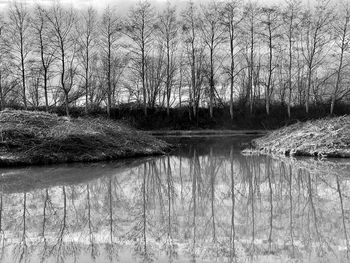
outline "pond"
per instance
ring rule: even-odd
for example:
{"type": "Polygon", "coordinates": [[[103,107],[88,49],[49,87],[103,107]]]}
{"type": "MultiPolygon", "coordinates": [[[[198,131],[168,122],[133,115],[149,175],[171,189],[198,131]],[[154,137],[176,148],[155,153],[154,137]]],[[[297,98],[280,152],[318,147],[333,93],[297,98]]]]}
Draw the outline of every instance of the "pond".
{"type": "Polygon", "coordinates": [[[252,138],[248,136],[182,138],[174,137],[167,139],[181,146],[169,155],[92,164],[73,164],[0,170],[0,262],[348,262],[350,201],[350,162],[346,160],[327,160],[276,158],[265,156],[244,156],[240,154],[241,149],[247,146],[252,138]]]}

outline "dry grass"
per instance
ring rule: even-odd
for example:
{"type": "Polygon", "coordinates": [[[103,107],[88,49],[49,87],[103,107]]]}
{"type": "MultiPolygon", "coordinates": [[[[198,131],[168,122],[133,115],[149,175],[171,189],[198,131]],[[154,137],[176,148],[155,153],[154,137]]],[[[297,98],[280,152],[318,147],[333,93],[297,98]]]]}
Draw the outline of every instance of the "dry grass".
{"type": "Polygon", "coordinates": [[[125,157],[131,157],[162,153],[169,145],[148,135],[125,126],[117,122],[104,119],[72,119],[42,112],[5,110],[0,113],[0,166],[5,166],[23,164],[40,164],[83,161],[95,161],[115,159],[125,157]]]}
{"type": "Polygon", "coordinates": [[[340,117],[310,121],[303,123],[299,123],[274,131],[263,137],[253,141],[254,151],[262,153],[270,153],[286,155],[303,156],[333,157],[350,158],[350,116],[344,116],[340,117]]]}

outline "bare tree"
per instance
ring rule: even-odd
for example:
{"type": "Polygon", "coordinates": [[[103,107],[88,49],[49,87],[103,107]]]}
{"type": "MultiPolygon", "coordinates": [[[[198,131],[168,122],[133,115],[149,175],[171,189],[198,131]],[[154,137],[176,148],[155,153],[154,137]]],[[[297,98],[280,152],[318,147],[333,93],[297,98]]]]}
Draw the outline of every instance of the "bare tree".
{"type": "Polygon", "coordinates": [[[188,54],[190,63],[190,79],[191,79],[190,83],[189,101],[189,107],[193,109],[193,115],[196,119],[199,103],[200,91],[200,87],[197,82],[198,78],[198,68],[197,66],[199,58],[197,56],[199,51],[198,44],[198,37],[199,19],[199,15],[196,11],[196,7],[194,3],[190,0],[186,8],[182,13],[182,21],[183,25],[182,27],[182,31],[188,54]]]}
{"type": "Polygon", "coordinates": [[[12,59],[16,62],[16,68],[19,69],[20,73],[22,85],[22,96],[23,102],[25,109],[27,109],[26,88],[26,67],[29,54],[31,50],[30,27],[30,15],[28,10],[25,4],[23,3],[14,2],[14,3],[10,5],[8,16],[9,21],[7,25],[8,38],[12,48],[13,55],[12,59]]]}
{"type": "Polygon", "coordinates": [[[4,89],[2,84],[3,80],[3,74],[5,66],[5,55],[9,53],[7,52],[6,47],[6,39],[3,32],[4,31],[5,23],[3,20],[2,16],[0,16],[0,111],[3,110],[5,101],[4,100],[4,89]]]}
{"type": "Polygon", "coordinates": [[[40,79],[42,74],[40,68],[38,68],[37,63],[34,62],[36,61],[32,61],[29,66],[28,74],[27,80],[29,85],[28,86],[27,99],[29,104],[31,104],[34,108],[38,108],[40,104],[40,100],[41,98],[39,89],[40,85],[40,79]]]}
{"type": "Polygon", "coordinates": [[[78,26],[77,31],[79,32],[78,36],[79,46],[79,52],[82,65],[84,72],[84,78],[85,84],[84,82],[85,92],[85,113],[88,114],[89,102],[89,97],[88,99],[90,85],[91,75],[92,74],[91,69],[90,63],[91,57],[94,54],[98,35],[97,30],[97,12],[94,8],[90,7],[82,12],[81,19],[80,23],[77,23],[78,26]]]}
{"type": "Polygon", "coordinates": [[[60,82],[62,91],[63,91],[65,103],[66,115],[69,116],[69,92],[71,91],[72,85],[73,69],[73,67],[67,68],[67,64],[73,61],[72,58],[75,54],[76,49],[75,45],[75,41],[73,33],[74,25],[76,21],[76,15],[73,9],[64,9],[60,4],[55,4],[49,11],[47,15],[54,38],[53,39],[55,45],[58,51],[59,55],[58,59],[60,63],[60,82]],[[67,75],[69,80],[69,83],[67,83],[67,75]]]}
{"type": "Polygon", "coordinates": [[[300,0],[286,0],[286,5],[285,10],[283,13],[283,19],[284,25],[283,29],[286,29],[285,34],[287,38],[288,44],[288,91],[289,89],[287,107],[288,117],[291,118],[291,112],[292,92],[293,82],[292,84],[293,76],[293,54],[296,40],[297,36],[297,31],[299,27],[300,21],[300,0]]]}
{"type": "Polygon", "coordinates": [[[338,62],[338,66],[336,72],[336,81],[334,89],[332,94],[331,101],[330,114],[333,115],[334,111],[334,107],[337,100],[340,97],[344,94],[344,90],[342,88],[342,84],[344,77],[343,73],[345,68],[348,64],[344,62],[346,54],[349,48],[349,41],[348,37],[349,31],[349,27],[350,11],[349,4],[347,1],[346,4],[342,4],[340,12],[338,12],[342,15],[338,18],[334,24],[334,31],[336,35],[337,48],[339,48],[339,52],[337,58],[338,62]]]}
{"type": "Polygon", "coordinates": [[[162,85],[166,76],[166,59],[164,59],[165,55],[163,44],[158,41],[154,41],[153,48],[149,53],[146,59],[145,67],[146,69],[145,74],[146,72],[146,83],[147,93],[146,91],[147,96],[148,106],[154,108],[156,104],[157,98],[159,99],[159,105],[163,107],[165,103],[166,94],[166,90],[162,89],[162,85]]]}
{"type": "Polygon", "coordinates": [[[257,75],[258,68],[255,64],[256,56],[256,45],[258,26],[258,22],[259,8],[255,2],[249,2],[244,8],[243,17],[244,15],[244,23],[243,30],[245,31],[247,48],[247,58],[248,78],[246,86],[246,98],[249,102],[249,108],[251,115],[253,112],[253,108],[255,96],[255,90],[254,75],[257,75]]]}
{"type": "Polygon", "coordinates": [[[303,15],[304,39],[304,44],[302,45],[304,60],[305,58],[307,69],[307,84],[305,92],[305,107],[306,113],[309,113],[310,92],[312,87],[313,77],[315,70],[321,65],[325,58],[324,50],[329,42],[330,38],[328,34],[329,26],[333,19],[333,16],[330,8],[329,7],[329,0],[318,0],[316,5],[313,10],[307,10],[303,15]]]}
{"type": "Polygon", "coordinates": [[[129,13],[128,18],[124,32],[132,41],[134,45],[132,52],[134,56],[134,61],[136,65],[137,71],[139,72],[142,84],[143,99],[144,113],[147,117],[147,98],[146,75],[146,61],[147,55],[151,48],[151,44],[153,39],[153,33],[155,28],[154,13],[151,4],[147,0],[145,1],[142,0],[137,3],[135,7],[132,7],[129,13]]]}
{"type": "Polygon", "coordinates": [[[269,115],[270,113],[270,103],[271,97],[273,90],[273,72],[275,67],[273,64],[273,56],[275,47],[275,43],[276,39],[280,37],[280,33],[278,32],[280,25],[280,12],[277,7],[271,7],[269,8],[262,8],[261,13],[262,11],[262,16],[261,21],[264,26],[264,30],[262,33],[263,38],[267,40],[268,46],[268,76],[267,83],[265,83],[266,88],[265,93],[265,102],[266,114],[269,115]]]}
{"type": "Polygon", "coordinates": [[[175,70],[176,69],[175,64],[174,58],[178,41],[178,36],[179,25],[176,16],[176,9],[171,5],[168,0],[166,8],[163,13],[159,17],[159,28],[160,36],[162,41],[165,46],[166,60],[166,95],[167,113],[168,117],[170,113],[170,102],[171,92],[174,80],[175,70]]]}
{"type": "Polygon", "coordinates": [[[205,44],[209,51],[209,104],[210,118],[213,118],[213,107],[215,92],[215,77],[216,67],[215,62],[217,58],[216,55],[219,45],[225,41],[225,32],[221,22],[221,6],[216,2],[214,1],[206,5],[202,5],[202,19],[200,28],[202,34],[202,38],[205,44]]]}
{"type": "Polygon", "coordinates": [[[100,44],[102,48],[102,57],[105,70],[106,68],[107,88],[106,92],[107,98],[107,113],[109,117],[112,103],[112,96],[113,92],[112,83],[112,72],[113,62],[115,58],[115,52],[118,48],[117,46],[117,42],[120,37],[121,25],[119,18],[116,16],[115,12],[111,7],[107,7],[104,12],[102,17],[101,28],[101,42],[100,44]]]}
{"type": "Polygon", "coordinates": [[[48,92],[48,83],[50,75],[49,72],[50,68],[53,63],[55,58],[54,53],[55,55],[56,48],[52,45],[51,40],[51,33],[49,29],[49,22],[47,18],[47,11],[40,6],[36,6],[34,12],[34,16],[32,22],[32,26],[34,30],[35,39],[34,43],[40,55],[41,69],[40,71],[42,75],[43,79],[43,83],[45,102],[45,108],[47,112],[49,105],[48,92]]]}
{"type": "Polygon", "coordinates": [[[236,40],[239,35],[239,25],[243,19],[241,15],[239,14],[240,10],[240,3],[236,0],[231,0],[226,2],[222,12],[223,22],[224,27],[229,37],[230,53],[230,67],[229,71],[230,85],[230,115],[232,120],[234,116],[233,107],[233,102],[234,88],[236,72],[236,55],[237,57],[236,47],[237,45],[236,40]]]}

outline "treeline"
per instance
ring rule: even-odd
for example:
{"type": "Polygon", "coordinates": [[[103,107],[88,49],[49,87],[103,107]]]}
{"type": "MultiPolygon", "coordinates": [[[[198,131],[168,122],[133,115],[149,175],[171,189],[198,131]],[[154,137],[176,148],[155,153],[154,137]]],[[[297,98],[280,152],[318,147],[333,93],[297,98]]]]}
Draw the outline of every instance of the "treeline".
{"type": "Polygon", "coordinates": [[[146,1],[139,1],[123,16],[119,9],[108,6],[101,12],[93,8],[79,9],[70,8],[57,3],[46,6],[30,6],[19,2],[11,3],[1,15],[0,24],[0,110],[10,105],[26,108],[45,108],[65,106],[65,114],[70,115],[70,106],[84,106],[87,114],[92,108],[105,108],[110,117],[112,108],[127,104],[132,107],[142,104],[144,115],[154,108],[166,109],[168,116],[173,107],[187,108],[189,118],[196,119],[199,109],[207,107],[210,118],[214,118],[214,109],[227,109],[232,120],[235,116],[235,104],[245,108],[252,114],[259,105],[264,105],[266,115],[270,115],[271,105],[282,105],[288,116],[292,117],[291,107],[303,106],[306,114],[318,104],[328,104],[331,115],[337,102],[347,103],[349,96],[350,56],[349,49],[349,28],[350,8],[347,2],[318,0],[314,4],[303,5],[299,0],[288,0],[278,6],[233,0],[207,2],[203,4],[190,1],[180,7],[168,3],[157,7],[146,1]]]}

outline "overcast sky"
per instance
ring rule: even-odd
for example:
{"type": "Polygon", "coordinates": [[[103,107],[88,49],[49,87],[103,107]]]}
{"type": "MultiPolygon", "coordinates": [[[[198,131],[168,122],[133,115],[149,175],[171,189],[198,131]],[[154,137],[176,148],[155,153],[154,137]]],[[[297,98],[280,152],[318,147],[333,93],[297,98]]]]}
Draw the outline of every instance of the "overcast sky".
{"type": "MultiPolygon", "coordinates": [[[[100,12],[108,5],[115,6],[117,11],[118,11],[122,14],[127,12],[132,5],[141,0],[0,0],[0,13],[7,7],[10,3],[15,1],[28,3],[30,5],[40,4],[43,5],[49,5],[57,1],[61,3],[65,6],[72,6],[79,9],[84,8],[91,6],[97,8],[100,12]]],[[[269,4],[275,4],[280,5],[286,2],[283,0],[252,0],[264,5],[269,4]]],[[[169,0],[173,4],[180,8],[186,4],[190,0],[169,0]]],[[[160,6],[164,6],[168,0],[153,0],[149,0],[153,5],[158,7],[160,6]]],[[[200,3],[204,3],[213,0],[192,0],[195,2],[200,3]]],[[[303,3],[308,3],[313,2],[316,0],[302,0],[303,3]]],[[[246,2],[250,0],[242,0],[246,2]]],[[[336,2],[339,0],[333,0],[336,2]]]]}
{"type": "MultiPolygon", "coordinates": [[[[62,4],[70,6],[71,5],[77,8],[83,8],[88,6],[92,6],[98,9],[102,9],[108,5],[114,5],[120,10],[126,10],[136,2],[140,0],[59,0],[62,4]]],[[[35,4],[40,3],[38,4],[48,5],[57,0],[17,0],[17,2],[25,2],[29,4],[35,4]]],[[[157,6],[158,5],[164,5],[168,0],[148,0],[153,4],[157,6]]],[[[189,0],[169,0],[171,3],[181,6],[189,0]]],[[[11,2],[16,0],[0,0],[0,8],[3,8],[11,2]]],[[[260,0],[259,3],[265,3],[269,2],[272,3],[285,2],[282,0],[260,0]]],[[[210,0],[193,0],[196,2],[205,2],[210,0]]]]}
{"type": "MultiPolygon", "coordinates": [[[[115,6],[121,10],[126,10],[140,0],[59,0],[59,2],[66,6],[72,6],[78,8],[82,8],[90,6],[96,7],[98,9],[102,9],[108,5],[115,6]]],[[[27,3],[31,5],[34,4],[49,5],[54,2],[58,2],[55,0],[17,0],[17,2],[23,2],[27,3]]],[[[0,0],[0,8],[4,8],[10,3],[16,0],[0,0]]],[[[161,5],[165,4],[167,0],[150,0],[151,3],[155,5],[161,5]]],[[[177,4],[182,3],[184,0],[170,0],[170,2],[177,4]]]]}

